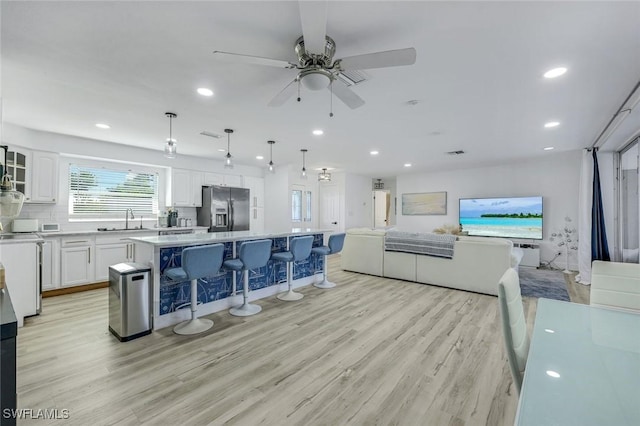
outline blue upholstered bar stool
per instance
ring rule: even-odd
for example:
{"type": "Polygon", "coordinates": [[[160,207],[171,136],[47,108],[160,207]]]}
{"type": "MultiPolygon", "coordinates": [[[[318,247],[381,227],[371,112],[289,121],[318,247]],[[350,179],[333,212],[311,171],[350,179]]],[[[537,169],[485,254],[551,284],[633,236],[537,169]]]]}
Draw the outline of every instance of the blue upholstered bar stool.
{"type": "Polygon", "coordinates": [[[294,301],[302,299],[304,296],[300,293],[294,292],[292,288],[293,270],[293,262],[307,259],[310,256],[314,237],[310,235],[308,236],[295,237],[290,240],[289,250],[284,252],[273,253],[270,258],[276,261],[287,262],[287,275],[288,291],[279,294],[277,298],[284,301],[294,301]]]}
{"type": "Polygon", "coordinates": [[[322,288],[324,289],[336,287],[336,283],[330,282],[327,278],[327,260],[326,256],[328,255],[337,253],[341,251],[343,247],[345,237],[346,233],[341,233],[339,234],[334,234],[329,237],[328,246],[314,247],[311,252],[313,253],[325,256],[324,260],[323,273],[323,281],[319,283],[315,283],[314,286],[318,288],[322,288]]]}
{"type": "Polygon", "coordinates": [[[191,320],[185,321],[175,326],[174,330],[175,334],[190,335],[201,333],[209,329],[213,326],[213,321],[206,319],[201,319],[196,316],[198,300],[197,289],[197,285],[198,279],[215,276],[219,271],[223,261],[224,247],[223,243],[210,245],[198,246],[185,248],[182,252],[182,267],[168,269],[163,273],[170,279],[177,282],[191,280],[191,320]]]}
{"type": "Polygon", "coordinates": [[[229,314],[236,316],[250,316],[259,313],[262,308],[258,305],[248,303],[249,283],[249,270],[259,268],[265,266],[270,260],[272,240],[267,239],[243,242],[240,248],[237,258],[224,261],[224,267],[236,271],[243,271],[243,295],[244,301],[242,305],[230,309],[229,314]]]}

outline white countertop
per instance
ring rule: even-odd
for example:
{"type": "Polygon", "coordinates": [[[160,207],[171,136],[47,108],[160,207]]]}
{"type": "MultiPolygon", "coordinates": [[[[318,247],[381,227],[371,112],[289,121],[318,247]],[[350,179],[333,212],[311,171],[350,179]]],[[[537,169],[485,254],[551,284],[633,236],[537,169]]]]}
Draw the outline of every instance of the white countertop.
{"type": "Polygon", "coordinates": [[[41,237],[35,234],[29,233],[18,233],[16,234],[9,233],[5,234],[0,234],[0,244],[6,244],[29,243],[36,243],[45,241],[41,237]]]}
{"type": "Polygon", "coordinates": [[[196,230],[208,230],[208,227],[204,226],[193,226],[189,227],[179,227],[157,228],[148,228],[138,229],[120,230],[98,231],[97,229],[83,230],[75,230],[48,232],[40,232],[37,234],[44,238],[50,238],[64,236],[94,235],[110,235],[133,234],[154,232],[156,233],[160,231],[187,230],[191,229],[196,230]]]}
{"type": "Polygon", "coordinates": [[[331,232],[330,230],[322,229],[300,228],[296,228],[286,231],[266,231],[262,232],[248,231],[242,231],[224,232],[200,234],[189,234],[162,236],[138,237],[131,237],[130,240],[140,243],[144,243],[159,247],[170,247],[209,244],[224,242],[243,240],[252,240],[266,238],[271,238],[284,237],[294,235],[304,235],[317,234],[331,232]]]}

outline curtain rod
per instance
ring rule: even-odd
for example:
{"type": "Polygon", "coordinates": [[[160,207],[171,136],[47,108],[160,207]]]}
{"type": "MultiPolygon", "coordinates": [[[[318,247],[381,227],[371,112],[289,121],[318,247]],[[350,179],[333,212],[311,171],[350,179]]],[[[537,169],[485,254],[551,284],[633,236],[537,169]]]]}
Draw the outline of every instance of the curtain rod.
{"type": "Polygon", "coordinates": [[[624,119],[626,117],[621,114],[627,113],[628,116],[640,99],[640,82],[639,80],[615,113],[593,143],[592,142],[591,148],[595,148],[599,144],[607,140],[609,136],[611,136],[624,119]],[[638,97],[631,102],[629,102],[634,96],[638,97]],[[602,136],[607,134],[606,139],[602,136]],[[617,123],[613,124],[615,120],[617,123]]]}

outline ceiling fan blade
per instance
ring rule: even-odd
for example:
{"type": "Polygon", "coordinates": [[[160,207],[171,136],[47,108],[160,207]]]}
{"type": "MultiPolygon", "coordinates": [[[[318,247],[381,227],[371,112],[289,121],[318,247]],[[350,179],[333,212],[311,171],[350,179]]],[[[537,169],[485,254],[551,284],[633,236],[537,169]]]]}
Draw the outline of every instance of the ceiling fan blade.
{"type": "Polygon", "coordinates": [[[346,84],[339,80],[334,80],[331,85],[333,94],[334,94],[345,104],[352,109],[355,109],[365,104],[365,101],[349,88],[346,84]]]}
{"type": "Polygon", "coordinates": [[[327,21],[327,1],[305,1],[301,0],[298,2],[299,6],[305,49],[307,53],[322,54],[325,50],[326,23],[327,21]]]}
{"type": "Polygon", "coordinates": [[[339,67],[343,70],[359,70],[407,65],[411,65],[415,63],[416,59],[416,51],[413,47],[395,50],[385,51],[353,56],[343,58],[339,60],[339,67]]]}
{"type": "Polygon", "coordinates": [[[229,62],[251,64],[261,65],[282,68],[296,68],[296,65],[286,61],[282,60],[240,54],[220,51],[214,51],[213,53],[217,59],[223,60],[229,62]]]}
{"type": "Polygon", "coordinates": [[[268,106],[277,107],[282,105],[291,97],[296,93],[298,79],[296,78],[291,82],[271,100],[268,104],[268,106]]]}

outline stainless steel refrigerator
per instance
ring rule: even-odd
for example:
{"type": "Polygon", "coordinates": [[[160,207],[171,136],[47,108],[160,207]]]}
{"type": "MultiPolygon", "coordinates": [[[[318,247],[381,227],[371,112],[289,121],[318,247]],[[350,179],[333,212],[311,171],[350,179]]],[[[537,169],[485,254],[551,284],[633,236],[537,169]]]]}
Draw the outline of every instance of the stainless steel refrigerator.
{"type": "Polygon", "coordinates": [[[208,186],[202,188],[202,207],[197,209],[197,216],[198,226],[207,226],[210,232],[240,231],[249,230],[250,214],[250,198],[249,189],[218,186],[208,186]]]}

